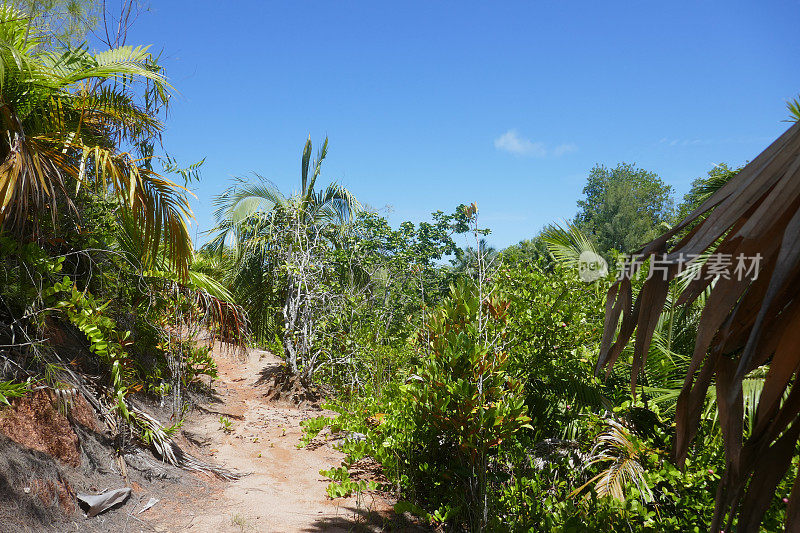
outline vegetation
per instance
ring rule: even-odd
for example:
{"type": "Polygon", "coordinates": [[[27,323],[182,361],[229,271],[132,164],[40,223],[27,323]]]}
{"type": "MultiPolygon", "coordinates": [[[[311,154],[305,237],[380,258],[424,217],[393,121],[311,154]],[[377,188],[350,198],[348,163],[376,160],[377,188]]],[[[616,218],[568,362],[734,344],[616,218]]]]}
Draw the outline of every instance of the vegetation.
{"type": "Polygon", "coordinates": [[[668,186],[655,174],[626,163],[621,163],[612,169],[599,165],[592,169],[583,192],[586,198],[578,201],[579,211],[575,219],[576,225],[591,238],[600,252],[606,256],[613,250],[619,252],[630,253],[663,231],[663,224],[671,221],[673,213],[672,187],[668,186]]]}
{"type": "MultiPolygon", "coordinates": [[[[800,256],[796,236],[800,223],[794,190],[787,188],[798,179],[793,167],[799,150],[790,143],[800,135],[800,126],[795,125],[755,160],[705,200],[694,212],[660,239],[645,246],[642,253],[646,257],[668,249],[672,257],[715,253],[717,257],[756,258],[763,266],[757,275],[703,276],[715,267],[710,259],[700,266],[699,274],[683,289],[679,303],[688,306],[702,294],[707,300],[699,320],[694,348],[677,403],[674,456],[679,467],[688,460],[691,442],[697,438],[710,385],[714,383],[719,411],[719,425],[725,445],[726,463],[718,491],[718,503],[710,529],[731,528],[737,506],[739,510],[738,527],[745,531],[758,528],[773,499],[775,488],[787,474],[794,479],[798,465],[793,460],[800,431],[795,415],[800,406],[794,398],[797,359],[794,347],[797,334],[797,267],[800,256]],[[767,371],[756,407],[745,411],[744,380],[763,368],[767,371]],[[707,217],[695,225],[688,235],[667,249],[666,240],[712,208],[707,217]],[[747,416],[754,417],[754,423],[743,424],[747,416]]],[[[669,291],[669,284],[679,277],[678,261],[668,261],[664,277],[655,276],[644,284],[636,299],[648,305],[637,306],[623,318],[615,345],[605,342],[601,349],[598,367],[613,363],[617,352],[633,333],[632,323],[637,323],[631,380],[634,388],[656,321],[669,291]]],[[[631,286],[624,279],[614,284],[609,293],[610,304],[631,299],[631,286]]],[[[621,313],[617,305],[608,318],[606,333],[613,333],[621,313]]],[[[789,501],[788,517],[793,513],[793,502],[789,501]]]]}
{"type": "MultiPolygon", "coordinates": [[[[329,405],[339,416],[306,421],[306,444],[323,431],[346,435],[341,447],[348,456],[340,466],[321,472],[331,479],[329,494],[336,497],[362,490],[394,490],[404,496],[396,510],[408,511],[435,525],[473,530],[703,530],[711,523],[727,530],[738,523],[732,516],[727,525],[720,524],[715,499],[720,483],[733,483],[722,443],[728,438],[720,416],[740,416],[746,435],[755,430],[767,373],[762,357],[741,376],[740,414],[722,415],[728,404],[717,383],[709,382],[693,397],[691,437],[702,444],[689,448],[687,439],[676,443],[686,456],[673,464],[671,420],[677,413],[680,432],[686,374],[692,375],[692,355],[701,337],[710,295],[696,279],[709,268],[707,261],[683,269],[662,291],[651,308],[647,344],[629,345],[633,318],[626,313],[616,343],[613,316],[653,290],[648,265],[618,271],[616,247],[605,247],[612,265],[590,284],[578,275],[583,253],[599,254],[596,242],[611,242],[613,231],[614,210],[622,205],[614,201],[614,175],[640,178],[640,205],[675,236],[712,222],[700,216],[738,173],[721,164],[696,182],[676,211],[693,215],[674,224],[671,193],[654,175],[622,164],[613,172],[594,169],[586,193],[603,199],[581,200],[576,224],[552,225],[535,238],[497,254],[483,243],[475,208],[460,206],[475,244],[454,256],[453,267],[440,267],[451,282],[449,291],[438,293],[434,311],[423,310],[418,327],[402,341],[372,348],[401,362],[378,380],[348,388],[329,405]],[[351,476],[368,457],[380,462],[387,480],[374,486],[351,476]],[[595,366],[614,361],[605,376],[595,377],[595,366]],[[600,228],[593,236],[585,235],[579,227],[600,228]]],[[[785,498],[797,469],[795,463],[770,478],[775,481],[756,518],[748,517],[748,526],[779,530],[787,516],[785,498]]],[[[646,231],[621,236],[619,242],[641,240],[655,235],[646,231]]],[[[719,233],[705,241],[720,246],[719,233]]],[[[732,282],[719,278],[716,287],[732,282]]]]}
{"type": "Polygon", "coordinates": [[[0,354],[2,364],[2,398],[5,402],[33,387],[79,391],[117,436],[131,431],[165,460],[189,467],[190,457],[177,451],[169,436],[181,423],[184,390],[215,374],[214,362],[192,341],[199,326],[210,328],[210,339],[221,338],[241,343],[246,332],[243,314],[224,287],[193,267],[195,257],[187,229],[190,213],[186,185],[197,176],[197,164],[181,169],[166,153],[155,150],[171,88],[155,58],[143,47],[123,46],[91,53],[85,45],[73,45],[52,32],[54,27],[74,26],[76,11],[60,12],[61,3],[31,3],[27,13],[5,4],[0,9],[0,95],[2,99],[0,155],[0,354]],[[131,400],[138,393],[171,399],[171,427],[165,427],[131,400]],[[169,173],[185,181],[182,187],[163,175],[169,173]]]}
{"type": "MultiPolygon", "coordinates": [[[[77,390],[101,416],[123,455],[128,434],[165,460],[185,468],[230,474],[181,452],[170,438],[180,427],[189,397],[212,386],[218,370],[209,348],[218,340],[243,349],[249,342],[272,350],[286,361],[283,379],[324,386],[333,415],[306,420],[301,447],[326,434],[337,438],[345,460],[324,470],[331,499],[366,491],[384,491],[397,497],[396,511],[411,513],[429,525],[451,531],[703,531],[775,531],[798,523],[800,497],[793,491],[799,435],[798,337],[800,272],[798,167],[800,126],[796,124],[752,163],[738,170],[721,164],[697,181],[676,207],[672,189],[655,174],[627,163],[591,168],[575,217],[501,251],[491,247],[476,203],[434,212],[426,223],[404,222],[395,228],[339,183],[320,184],[329,140],[325,139],[314,158],[311,138],[302,147],[299,189],[290,195],[263,177],[237,178],[216,199],[216,225],[206,246],[197,251],[188,233],[190,184],[198,179],[202,162],[180,166],[160,141],[171,87],[157,58],[144,47],[120,46],[126,35],[106,31],[104,50],[90,50],[81,38],[109,14],[90,3],[33,1],[0,8],[0,385],[0,403],[6,406],[36,389],[77,390]],[[715,256],[759,258],[761,271],[747,278],[724,272],[715,256]],[[141,405],[162,405],[162,424],[141,405]],[[367,478],[360,467],[371,461],[381,475],[367,478]]],[[[228,416],[219,416],[220,432],[236,431],[228,416]]],[[[117,20],[129,20],[133,3],[128,2],[117,20]]],[[[235,514],[230,521],[244,529],[244,518],[235,514]]],[[[796,119],[797,101],[787,104],[796,119]]]]}

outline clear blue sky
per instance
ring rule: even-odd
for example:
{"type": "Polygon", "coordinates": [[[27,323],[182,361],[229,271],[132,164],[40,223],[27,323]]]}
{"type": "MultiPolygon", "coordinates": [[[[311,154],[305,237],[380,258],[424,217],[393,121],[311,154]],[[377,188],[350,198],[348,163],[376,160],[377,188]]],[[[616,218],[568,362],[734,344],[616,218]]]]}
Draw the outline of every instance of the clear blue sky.
{"type": "Polygon", "coordinates": [[[165,141],[168,151],[184,162],[207,158],[194,207],[201,232],[213,226],[211,199],[228,185],[230,176],[259,172],[289,191],[298,186],[301,148],[309,133],[318,145],[327,134],[331,142],[322,177],[345,184],[363,201],[377,208],[391,205],[390,222],[425,220],[432,210],[451,211],[458,203],[478,202],[483,225],[491,227],[490,243],[502,247],[535,235],[545,223],[572,216],[589,170],[597,163],[633,162],[658,174],[682,195],[691,181],[722,161],[736,166],[752,158],[787,127],[784,100],[800,92],[800,35],[797,31],[800,2],[481,2],[163,1],[153,0],[151,10],[139,19],[128,42],[150,44],[162,54],[171,81],[180,92],[173,105],[165,141]]]}

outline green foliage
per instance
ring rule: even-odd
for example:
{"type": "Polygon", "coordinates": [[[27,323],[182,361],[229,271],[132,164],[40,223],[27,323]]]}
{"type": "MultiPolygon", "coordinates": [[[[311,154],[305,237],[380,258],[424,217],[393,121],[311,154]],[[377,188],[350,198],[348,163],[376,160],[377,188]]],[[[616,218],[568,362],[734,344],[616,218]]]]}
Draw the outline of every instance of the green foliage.
{"type": "Polygon", "coordinates": [[[332,481],[326,488],[326,492],[330,498],[338,498],[347,497],[355,493],[360,493],[366,491],[372,491],[378,488],[377,482],[364,480],[351,480],[349,471],[344,467],[338,467],[326,470],[321,470],[320,474],[332,480],[332,481]]]}
{"type": "Polygon", "coordinates": [[[554,265],[553,259],[540,233],[538,236],[532,239],[523,240],[516,244],[508,247],[501,251],[500,258],[502,264],[509,267],[535,266],[542,270],[549,271],[554,265]]]}
{"type": "MultiPolygon", "coordinates": [[[[657,403],[631,402],[626,378],[612,374],[603,380],[594,376],[594,365],[604,318],[604,296],[611,278],[605,276],[589,284],[580,280],[574,267],[565,267],[563,259],[546,270],[522,261],[503,261],[492,277],[488,297],[478,298],[468,278],[462,278],[452,287],[450,297],[426,313],[418,325],[413,352],[406,356],[406,369],[398,368],[378,382],[368,380],[327,407],[339,412],[335,418],[321,417],[304,421],[303,447],[327,428],[326,439],[334,439],[346,456],[341,465],[321,472],[331,479],[328,496],[339,497],[367,490],[400,490],[399,512],[409,512],[436,526],[496,531],[582,531],[613,530],[656,531],[704,531],[713,512],[714,496],[724,464],[719,435],[712,416],[705,420],[698,448],[684,470],[679,470],[668,460],[669,427],[660,418],[659,407],[672,414],[663,389],[682,364],[680,355],[696,334],[696,313],[665,311],[656,330],[657,341],[646,366],[648,378],[641,394],[657,403]],[[379,462],[389,483],[373,485],[366,479],[352,479],[353,467],[369,456],[379,462]],[[474,498],[482,474],[486,485],[489,521],[482,525],[474,498]],[[555,446],[557,453],[543,453],[548,446],[555,446]],[[481,330],[479,316],[488,319],[481,330]]],[[[366,373],[382,364],[352,347],[352,330],[330,353],[350,353],[366,373]]],[[[764,524],[770,530],[779,529],[786,504],[776,495],[764,524]]],[[[402,336],[387,341],[386,348],[404,347],[402,336]]],[[[577,241],[571,238],[563,246],[578,250],[577,241]]],[[[780,488],[788,494],[791,472],[780,488]]],[[[676,286],[672,300],[681,293],[676,286]]]]}
{"type": "Polygon", "coordinates": [[[50,40],[77,44],[86,40],[87,35],[96,25],[99,17],[98,0],[18,0],[13,3],[31,19],[31,23],[38,31],[46,32],[50,40]]]}
{"type": "Polygon", "coordinates": [[[731,169],[727,164],[723,163],[716,166],[706,174],[707,176],[698,178],[693,181],[689,192],[684,196],[683,200],[676,211],[674,222],[677,223],[681,221],[693,211],[697,208],[715,192],[723,186],[741,170],[741,167],[736,169],[731,169]]]}
{"type": "Polygon", "coordinates": [[[363,207],[347,189],[333,182],[320,192],[314,188],[327,152],[327,137],[315,158],[311,160],[312,145],[310,137],[304,147],[301,162],[301,191],[286,197],[274,183],[259,176],[255,183],[238,178],[235,183],[215,199],[217,224],[209,248],[221,256],[228,253],[233,261],[230,280],[235,292],[250,312],[256,334],[262,343],[277,333],[277,325],[282,322],[282,344],[289,371],[296,374],[301,370],[309,377],[314,373],[317,354],[313,352],[315,323],[321,317],[330,313],[322,287],[325,275],[324,257],[327,250],[338,247],[340,237],[348,231],[349,225],[363,207]]]}
{"type": "Polygon", "coordinates": [[[796,122],[800,121],[800,98],[795,98],[786,102],[786,106],[788,111],[790,115],[788,121],[791,122],[796,122]]]}
{"type": "Polygon", "coordinates": [[[124,399],[132,387],[133,376],[131,364],[123,347],[129,342],[130,331],[118,331],[115,321],[104,313],[110,302],[98,303],[88,291],[81,292],[67,275],[60,281],[43,291],[43,296],[52,301],[51,307],[60,310],[72,324],[87,337],[90,351],[109,367],[116,409],[126,419],[131,418],[124,399]]]}
{"type": "Polygon", "coordinates": [[[508,354],[498,350],[487,340],[494,336],[503,337],[508,303],[492,298],[488,303],[481,302],[477,289],[472,282],[462,278],[461,283],[451,287],[451,296],[432,316],[429,323],[419,335],[426,353],[416,371],[408,378],[405,390],[416,402],[416,406],[438,431],[463,455],[462,460],[471,467],[482,447],[492,448],[524,427],[530,428],[522,393],[522,383],[507,373],[508,354]],[[483,320],[491,320],[490,333],[485,333],[480,330],[479,316],[486,312],[481,308],[488,305],[488,314],[483,320]]]}
{"type": "MultiPolygon", "coordinates": [[[[299,192],[286,196],[269,180],[238,180],[218,198],[216,238],[201,253],[192,253],[185,222],[189,214],[185,190],[160,176],[153,165],[187,185],[197,180],[201,162],[184,167],[156,150],[170,86],[147,48],[123,47],[96,53],[72,44],[94,23],[92,1],[31,0],[0,8],[0,88],[4,104],[0,152],[14,155],[0,171],[0,289],[0,404],[25,394],[34,383],[57,388],[68,369],[97,374],[119,418],[137,429],[141,440],[158,448],[182,425],[182,391],[218,374],[210,350],[187,340],[202,327],[218,338],[244,342],[248,323],[236,302],[248,311],[256,342],[282,350],[292,371],[332,386],[336,393],[328,406],[338,415],[304,420],[301,447],[324,436],[345,454],[342,463],[319,473],[331,480],[326,490],[331,499],[378,489],[400,495],[396,512],[411,512],[439,529],[484,531],[702,531],[708,522],[724,465],[719,428],[708,410],[685,469],[677,470],[667,458],[672,429],[660,416],[671,417],[697,332],[700,305],[676,309],[684,281],[669,286],[668,304],[659,317],[637,400],[616,373],[599,379],[595,373],[609,275],[585,284],[576,272],[581,252],[597,250],[610,260],[634,249],[695,209],[738,172],[721,164],[695,183],[675,212],[670,188],[656,175],[626,163],[592,168],[573,224],[548,226],[539,236],[501,251],[494,250],[477,227],[477,204],[433,213],[429,221],[392,228],[383,216],[362,207],[351,192],[335,183],[318,187],[328,139],[313,158],[310,138],[302,148],[299,192]],[[176,423],[167,429],[128,402],[135,393],[172,396],[176,423]],[[86,342],[69,364],[43,341],[50,331],[79,331],[86,342]],[[380,464],[385,483],[353,474],[368,459],[380,464]],[[476,239],[469,247],[457,248],[453,236],[469,231],[476,239]]],[[[743,381],[744,427],[750,427],[768,368],[760,366],[743,381]]],[[[781,529],[795,463],[773,497],[763,528],[781,529]]],[[[231,434],[234,423],[221,415],[220,430],[231,434]]],[[[619,355],[621,368],[630,360],[630,349],[619,355]]],[[[797,100],[787,104],[791,114],[799,115],[797,100]]],[[[634,278],[634,297],[642,282],[634,278]]]]}
{"type": "Polygon", "coordinates": [[[510,356],[509,364],[511,371],[522,379],[525,389],[525,397],[530,416],[534,419],[534,439],[554,436],[574,438],[578,429],[574,422],[587,410],[601,409],[606,401],[619,396],[620,381],[602,381],[594,376],[594,355],[598,349],[603,320],[603,301],[607,282],[603,280],[588,284],[579,280],[575,270],[557,266],[552,274],[546,274],[535,268],[520,266],[513,268],[501,268],[496,275],[495,288],[499,297],[508,303],[506,334],[506,346],[510,356]]]}
{"type": "Polygon", "coordinates": [[[333,312],[320,317],[315,345],[321,379],[336,387],[361,390],[369,383],[375,392],[400,369],[406,367],[412,358],[413,349],[409,341],[422,322],[428,309],[441,301],[451,274],[437,261],[456,249],[451,235],[465,230],[463,211],[459,209],[448,215],[440,211],[433,213],[431,222],[422,222],[418,226],[406,221],[397,229],[392,229],[384,218],[370,212],[361,212],[348,231],[340,236],[337,247],[329,249],[323,258],[327,273],[319,286],[331,301],[333,312]]]}
{"type": "MultiPolygon", "coordinates": [[[[160,161],[162,173],[180,176],[187,185],[198,177],[199,163],[182,169],[171,156],[159,155],[162,113],[166,108],[171,88],[161,68],[146,47],[122,46],[91,53],[81,37],[92,26],[97,2],[78,0],[28,0],[0,6],[0,89],[4,107],[0,122],[0,150],[4,162],[0,171],[0,403],[26,390],[22,382],[55,389],[58,399],[65,388],[79,388],[82,394],[96,396],[92,402],[115,437],[132,430],[144,443],[151,444],[163,459],[179,466],[184,460],[167,439],[179,428],[185,405],[180,395],[202,375],[215,376],[215,364],[207,351],[177,337],[206,326],[214,337],[241,342],[246,336],[246,321],[223,286],[207,274],[188,270],[193,257],[186,219],[191,217],[186,189],[157,174],[153,161],[160,161]],[[130,394],[172,395],[176,423],[167,429],[130,401],[130,394]]],[[[124,2],[115,40],[124,41],[138,2],[124,2]]]]}
{"type": "MultiPolygon", "coordinates": [[[[460,283],[451,287],[451,296],[432,313],[428,323],[419,332],[419,361],[402,384],[392,384],[384,390],[381,398],[363,398],[352,404],[333,406],[340,414],[335,420],[313,419],[305,423],[306,443],[328,425],[356,437],[346,438],[340,446],[347,456],[342,466],[349,467],[368,455],[378,460],[392,483],[402,488],[407,499],[427,512],[427,516],[457,523],[469,523],[475,520],[473,498],[486,471],[486,460],[497,455],[503,444],[523,428],[530,428],[521,383],[507,372],[508,357],[488,340],[504,334],[505,304],[493,298],[483,305],[473,282],[463,279],[460,283]]],[[[336,470],[340,483],[347,480],[341,470],[336,470]]]]}
{"type": "MultiPolygon", "coordinates": [[[[192,216],[185,190],[156,173],[151,166],[151,151],[134,156],[123,145],[151,145],[164,128],[158,117],[168,101],[170,86],[147,47],[125,46],[90,54],[85,45],[71,46],[55,38],[50,27],[37,25],[30,15],[7,3],[0,7],[0,86],[5,112],[0,119],[0,152],[13,155],[0,172],[0,226],[20,239],[29,234],[42,243],[42,222],[48,219],[54,227],[60,217],[76,217],[74,223],[80,223],[81,210],[76,203],[79,195],[88,191],[100,201],[114,201],[116,210],[133,221],[145,253],[138,259],[147,263],[161,252],[180,275],[184,275],[192,248],[186,221],[192,216]]],[[[28,2],[28,7],[55,2],[28,2]]]]}
{"type": "Polygon", "coordinates": [[[199,382],[201,376],[209,376],[212,380],[217,378],[217,365],[210,353],[211,350],[209,346],[196,345],[193,343],[189,343],[185,363],[186,369],[183,376],[184,386],[188,387],[194,383],[199,382]]]}
{"type": "Polygon", "coordinates": [[[483,237],[478,242],[477,247],[468,246],[465,248],[457,248],[451,261],[452,268],[451,272],[456,277],[465,276],[473,279],[477,279],[479,275],[481,261],[484,263],[484,270],[487,275],[491,275],[492,271],[497,267],[499,257],[499,253],[494,247],[490,246],[483,237]]]}
{"type": "Polygon", "coordinates": [[[629,253],[633,251],[640,245],[654,238],[663,228],[663,223],[671,221],[674,204],[672,197],[673,191],[672,187],[667,185],[655,174],[626,163],[620,163],[614,169],[599,165],[592,169],[583,191],[585,198],[577,202],[579,210],[574,223],[591,238],[600,252],[606,256],[613,250],[629,253]]]}
{"type": "Polygon", "coordinates": [[[0,403],[7,405],[10,405],[9,399],[24,397],[26,394],[30,392],[30,383],[16,383],[12,381],[2,381],[0,384],[0,403]]]}

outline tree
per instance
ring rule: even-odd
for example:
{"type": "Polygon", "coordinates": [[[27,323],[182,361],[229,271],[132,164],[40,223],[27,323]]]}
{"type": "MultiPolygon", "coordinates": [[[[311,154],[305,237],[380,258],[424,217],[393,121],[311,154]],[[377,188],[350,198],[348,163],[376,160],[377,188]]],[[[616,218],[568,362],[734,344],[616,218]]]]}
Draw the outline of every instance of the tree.
{"type": "Polygon", "coordinates": [[[641,169],[627,163],[620,163],[613,170],[599,164],[591,170],[587,183],[583,190],[586,199],[578,201],[579,212],[575,219],[576,225],[585,233],[591,237],[601,254],[608,255],[611,250],[629,252],[656,236],[662,224],[671,220],[674,204],[672,198],[673,190],[671,186],[667,185],[654,173],[641,169]]]}
{"type": "Polygon", "coordinates": [[[264,334],[275,317],[270,308],[278,298],[282,300],[281,313],[283,321],[282,344],[291,373],[296,374],[303,365],[308,373],[312,372],[314,322],[322,316],[320,305],[325,302],[325,295],[318,292],[325,271],[323,260],[326,248],[338,246],[339,239],[362,206],[347,189],[333,182],[324,189],[316,192],[315,187],[327,149],[327,137],[315,160],[311,162],[312,144],[309,136],[304,148],[301,161],[301,188],[297,194],[286,196],[270,181],[258,176],[258,181],[252,183],[240,178],[216,199],[217,235],[209,246],[221,254],[228,243],[232,246],[236,263],[232,278],[235,293],[244,297],[243,302],[250,312],[255,332],[264,334]],[[275,273],[279,274],[279,279],[271,278],[275,273]]]}
{"type": "Polygon", "coordinates": [[[157,117],[158,109],[166,102],[170,86],[146,48],[125,46],[93,54],[83,47],[47,47],[48,35],[39,33],[36,26],[31,26],[26,15],[4,5],[0,10],[0,169],[0,229],[21,235],[33,233],[38,238],[43,214],[49,214],[54,226],[59,206],[77,215],[74,199],[81,189],[90,190],[101,199],[111,196],[118,202],[119,210],[135,221],[148,255],[152,259],[163,245],[173,267],[185,276],[192,251],[186,221],[191,214],[184,190],[152,170],[149,159],[137,158],[121,148],[122,142],[134,146],[145,139],[158,138],[163,128],[157,117]],[[144,84],[148,96],[145,103],[138,103],[132,91],[144,84]]]}
{"type": "Polygon", "coordinates": [[[524,264],[529,265],[536,265],[541,268],[547,270],[552,270],[553,261],[540,232],[540,234],[532,239],[526,239],[521,241],[502,250],[500,257],[503,265],[511,266],[515,266],[524,264]]]}
{"type": "Polygon", "coordinates": [[[674,220],[676,224],[681,221],[710,197],[740,171],[742,167],[735,169],[731,169],[727,164],[723,163],[709,171],[705,177],[699,177],[692,182],[690,191],[684,196],[683,200],[676,210],[674,220]]]}
{"type": "Polygon", "coordinates": [[[96,26],[101,14],[105,15],[105,11],[97,0],[17,0],[13,3],[19,11],[27,15],[26,21],[32,31],[46,35],[48,43],[66,42],[72,45],[76,45],[86,40],[87,34],[96,26]]]}
{"type": "MultiPolygon", "coordinates": [[[[800,157],[800,126],[798,122],[677,225],[642,248],[643,257],[659,256],[667,269],[666,276],[652,276],[643,284],[634,304],[630,270],[608,290],[606,319],[597,370],[613,366],[635,332],[631,384],[634,391],[670,291],[683,270],[683,258],[713,254],[718,258],[734,258],[727,275],[713,269],[720,264],[709,259],[683,289],[677,304],[687,306],[705,297],[693,351],[676,405],[674,459],[682,467],[699,428],[709,388],[714,385],[727,465],[717,492],[717,503],[710,531],[730,530],[738,510],[737,531],[756,531],[774,499],[776,487],[786,475],[797,475],[794,459],[800,437],[800,386],[797,345],[800,328],[800,249],[797,238],[800,227],[800,175],[797,163],[800,157]],[[768,369],[755,411],[753,427],[745,427],[744,379],[762,365],[768,369]],[[684,238],[672,239],[691,224],[696,224],[684,238]]],[[[800,482],[796,481],[786,508],[786,530],[796,530],[800,521],[800,482]]]]}
{"type": "Polygon", "coordinates": [[[477,249],[471,245],[464,248],[456,248],[454,252],[454,258],[450,260],[452,273],[458,275],[463,275],[473,279],[477,278],[479,261],[483,258],[487,265],[486,271],[490,273],[498,266],[499,252],[492,246],[488,244],[484,237],[479,239],[477,249]]]}

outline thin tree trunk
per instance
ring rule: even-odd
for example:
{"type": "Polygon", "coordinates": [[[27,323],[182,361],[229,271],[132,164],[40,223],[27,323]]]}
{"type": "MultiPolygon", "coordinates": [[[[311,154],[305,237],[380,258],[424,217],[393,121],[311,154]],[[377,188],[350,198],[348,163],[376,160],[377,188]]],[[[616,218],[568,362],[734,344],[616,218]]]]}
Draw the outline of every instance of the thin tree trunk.
{"type": "Polygon", "coordinates": [[[294,375],[298,373],[297,356],[294,335],[297,316],[297,310],[296,291],[295,284],[290,279],[287,289],[287,293],[283,309],[284,323],[284,332],[282,342],[290,372],[294,375]]]}

